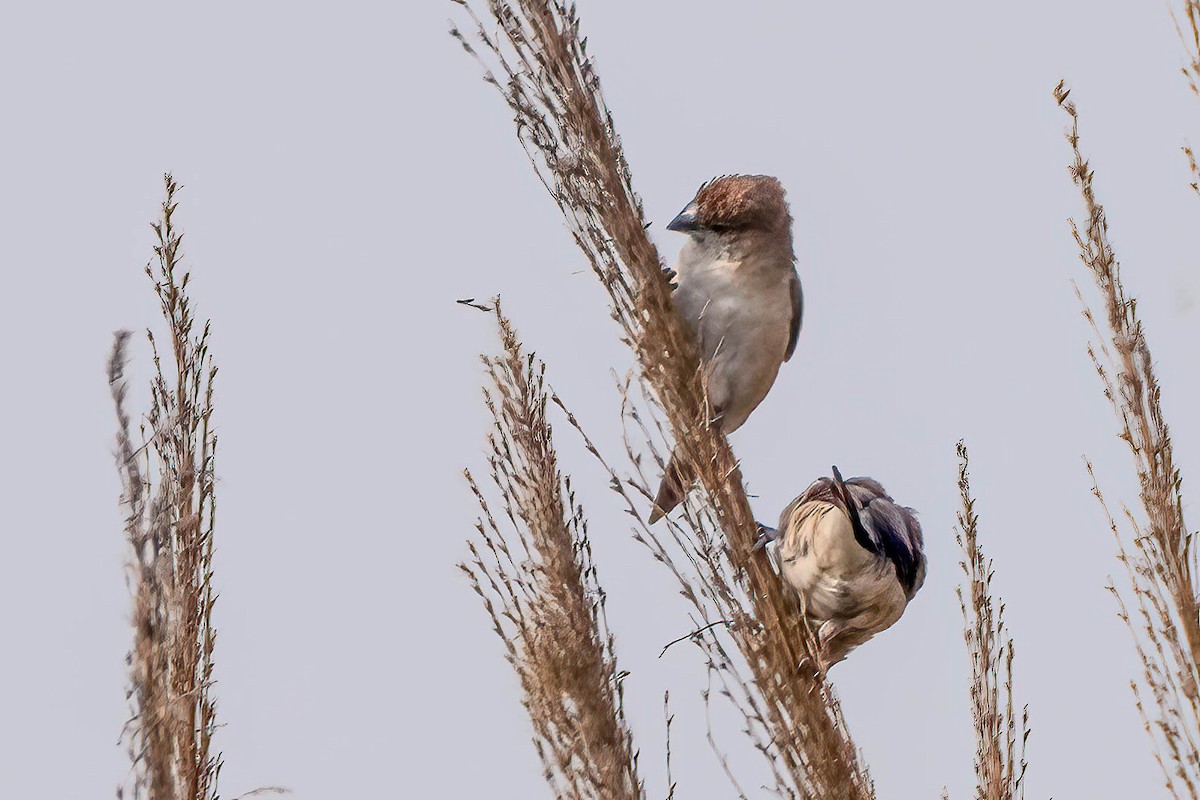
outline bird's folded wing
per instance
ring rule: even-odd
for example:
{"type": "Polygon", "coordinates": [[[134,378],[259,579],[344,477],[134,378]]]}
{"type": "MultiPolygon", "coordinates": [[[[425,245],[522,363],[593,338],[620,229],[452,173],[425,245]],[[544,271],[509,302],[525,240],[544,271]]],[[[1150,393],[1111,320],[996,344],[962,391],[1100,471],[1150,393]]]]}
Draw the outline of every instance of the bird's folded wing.
{"type": "Polygon", "coordinates": [[[861,505],[860,517],[868,533],[883,553],[896,567],[897,575],[907,594],[911,596],[919,587],[923,574],[923,545],[920,527],[912,510],[895,504],[889,496],[877,494],[860,485],[850,488],[856,499],[861,505]]]}
{"type": "Polygon", "coordinates": [[[784,360],[788,362],[794,353],[797,346],[799,333],[801,328],[803,313],[803,293],[799,277],[793,270],[790,276],[790,287],[792,311],[789,338],[784,360]]]}

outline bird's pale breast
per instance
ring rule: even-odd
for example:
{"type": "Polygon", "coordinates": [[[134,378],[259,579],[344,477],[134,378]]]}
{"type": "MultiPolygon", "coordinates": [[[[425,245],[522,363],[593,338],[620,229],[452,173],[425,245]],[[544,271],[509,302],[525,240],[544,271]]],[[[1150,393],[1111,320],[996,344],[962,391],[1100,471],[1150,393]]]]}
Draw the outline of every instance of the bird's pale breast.
{"type": "Polygon", "coordinates": [[[679,271],[680,279],[675,298],[676,307],[696,335],[706,367],[710,401],[723,412],[723,428],[728,433],[739,427],[770,390],[786,352],[791,322],[790,262],[785,270],[703,252],[688,253],[686,247],[679,271]]]}
{"type": "Polygon", "coordinates": [[[817,620],[846,620],[868,614],[883,628],[898,620],[906,606],[906,599],[893,565],[887,559],[867,551],[855,539],[849,519],[841,509],[830,503],[814,501],[803,505],[793,513],[780,540],[778,552],[782,576],[802,596],[807,615],[817,620]]]}

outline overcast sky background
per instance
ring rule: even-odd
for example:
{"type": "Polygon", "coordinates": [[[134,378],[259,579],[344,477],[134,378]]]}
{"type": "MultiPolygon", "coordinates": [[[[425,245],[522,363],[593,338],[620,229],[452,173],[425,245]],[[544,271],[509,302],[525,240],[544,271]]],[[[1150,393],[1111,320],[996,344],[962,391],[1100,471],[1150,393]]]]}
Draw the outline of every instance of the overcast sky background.
{"type": "MultiPolygon", "coordinates": [[[[184,185],[179,215],[199,313],[212,318],[219,375],[218,687],[224,797],[265,785],[291,786],[297,798],[546,797],[513,678],[476,598],[456,570],[474,516],[460,468],[481,465],[486,426],[477,353],[496,346],[490,319],[453,301],[501,293],[526,342],[548,361],[551,380],[603,446],[617,448],[618,400],[609,371],[629,366],[599,289],[515,141],[508,112],[446,32],[449,2],[392,3],[32,3],[9,9],[0,36],[5,118],[0,175],[0,322],[7,379],[0,410],[7,424],[2,471],[0,797],[107,797],[128,769],[121,747],[129,605],[104,361],[114,329],[157,324],[155,298],[144,274],[165,169],[184,185]]],[[[1164,4],[1016,0],[1001,5],[921,0],[900,4],[583,0],[579,10],[659,246],[672,259],[683,241],[663,229],[703,180],[728,171],[774,173],[788,189],[808,308],[798,351],[753,419],[733,437],[761,519],[769,519],[833,462],[848,474],[871,474],[922,516],[930,562],[928,582],[901,622],[833,672],[853,732],[885,798],[970,796],[972,743],[953,536],[956,439],[969,440],[982,532],[1017,645],[1017,693],[1031,708],[1030,797],[1154,797],[1160,782],[1127,688],[1136,661],[1103,584],[1118,567],[1080,457],[1091,455],[1111,499],[1135,500],[1133,475],[1085,352],[1087,332],[1069,281],[1094,296],[1075,254],[1066,219],[1080,210],[1053,84],[1069,79],[1129,288],[1141,301],[1185,478],[1200,471],[1198,211],[1179,146],[1200,132],[1200,107],[1178,72],[1183,56],[1164,4]]],[[[565,425],[558,425],[561,448],[588,510],[649,796],[664,797],[662,691],[670,689],[676,714],[674,765],[681,798],[731,797],[704,740],[700,654],[682,646],[657,659],[661,644],[688,631],[686,609],[667,574],[632,540],[619,504],[565,425]]],[[[759,780],[760,759],[719,712],[720,741],[748,786],[759,780]]],[[[134,380],[146,378],[149,354],[138,344],[134,380]]]]}

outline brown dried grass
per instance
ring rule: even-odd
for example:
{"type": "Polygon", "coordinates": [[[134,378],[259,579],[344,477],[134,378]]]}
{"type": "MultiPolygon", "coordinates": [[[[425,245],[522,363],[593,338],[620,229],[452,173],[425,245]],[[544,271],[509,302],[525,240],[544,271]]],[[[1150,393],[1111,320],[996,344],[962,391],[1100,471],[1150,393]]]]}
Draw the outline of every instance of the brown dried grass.
{"type": "MultiPolygon", "coordinates": [[[[1200,0],[1183,0],[1182,14],[1186,22],[1186,30],[1174,8],[1171,8],[1172,19],[1186,53],[1187,63],[1180,69],[1193,93],[1200,99],[1200,0]]],[[[1193,178],[1191,186],[1200,195],[1200,166],[1191,147],[1185,145],[1183,149],[1193,178]]]]}
{"type": "Polygon", "coordinates": [[[123,490],[121,501],[127,513],[125,529],[130,548],[129,573],[133,596],[134,643],[129,655],[130,675],[129,695],[133,716],[124,733],[133,766],[127,787],[118,790],[118,795],[151,800],[215,800],[222,758],[211,751],[217,705],[211,696],[214,646],[212,564],[215,511],[214,461],[217,439],[210,425],[216,368],[208,351],[209,323],[197,331],[187,290],[189,275],[180,271],[182,236],[174,222],[178,184],[167,174],[161,218],[154,223],[156,261],[146,266],[167,325],[170,352],[165,362],[160,356],[156,335],[147,331],[154,362],[150,408],[141,427],[142,446],[135,446],[127,399],[126,363],[129,332],[117,332],[107,369],[118,420],[117,459],[123,490]]]}
{"type": "Polygon", "coordinates": [[[1132,682],[1136,703],[1151,738],[1166,787],[1174,799],[1200,797],[1200,691],[1197,687],[1200,652],[1200,609],[1197,598],[1195,542],[1184,521],[1181,477],[1174,459],[1173,445],[1161,404],[1161,390],[1135,298],[1128,296],[1108,233],[1106,215],[1094,192],[1094,173],[1081,153],[1077,110],[1061,81],[1054,94],[1072,121],[1068,136],[1074,157],[1070,172],[1081,192],[1087,217],[1082,227],[1072,220],[1072,230],[1083,260],[1101,294],[1106,333],[1102,333],[1095,314],[1080,293],[1086,317],[1096,337],[1088,352],[1102,383],[1104,394],[1119,419],[1119,436],[1130,448],[1140,489],[1142,519],[1124,506],[1118,516],[1110,512],[1089,463],[1095,492],[1119,547],[1119,555],[1130,584],[1122,591],[1110,585],[1143,665],[1141,680],[1132,682]]]}
{"type": "Polygon", "coordinates": [[[966,577],[966,593],[960,585],[957,590],[964,619],[964,637],[971,660],[971,695],[976,749],[975,768],[977,783],[976,800],[1017,800],[1024,797],[1025,756],[1029,732],[1027,706],[1018,717],[1014,708],[1013,675],[1014,645],[1005,628],[1003,600],[993,599],[991,584],[994,572],[991,560],[986,558],[978,539],[978,518],[969,483],[969,456],[965,443],[959,442],[957,448],[959,460],[959,488],[962,506],[957,515],[956,539],[965,556],[960,565],[966,577]]]}
{"type": "Polygon", "coordinates": [[[494,422],[489,441],[491,477],[501,499],[503,526],[490,509],[485,495],[468,470],[466,475],[483,514],[477,524],[478,540],[469,542],[472,559],[461,566],[482,600],[521,684],[545,778],[557,797],[585,800],[638,800],[645,796],[637,771],[636,752],[623,712],[621,678],[605,616],[605,599],[592,558],[587,522],[568,478],[561,475],[547,414],[548,400],[543,364],[524,350],[497,300],[495,307],[502,347],[498,357],[483,357],[492,385],[484,394],[494,422]]]}
{"type": "MultiPolygon", "coordinates": [[[[661,258],[645,232],[647,224],[621,145],[573,6],[545,0],[488,0],[485,6],[492,25],[486,27],[465,0],[454,0],[472,20],[471,36],[451,30],[466,50],[483,61],[487,80],[496,87],[514,115],[518,137],[538,175],[560,209],[573,236],[608,293],[613,316],[637,358],[640,378],[652,403],[664,415],[684,473],[695,475],[704,492],[704,503],[668,527],[676,547],[666,547],[643,524],[640,530],[659,558],[674,572],[703,622],[724,621],[749,674],[745,680],[736,677],[744,701],[740,707],[761,726],[764,752],[776,774],[779,793],[792,797],[873,798],[873,786],[846,729],[837,700],[812,658],[810,636],[793,598],[786,595],[767,559],[756,556],[752,549],[757,533],[737,462],[723,434],[708,423],[698,361],[690,334],[674,312],[661,258]]],[[[729,663],[712,637],[712,659],[729,663]]],[[[641,500],[628,496],[633,514],[640,519],[641,500]]],[[[644,495],[643,480],[630,484],[635,495],[644,495]]],[[[623,479],[615,476],[614,485],[624,493],[623,479]]],[[[639,466],[640,454],[629,452],[639,466]]]]}
{"type": "Polygon", "coordinates": [[[1181,69],[1193,93],[1200,97],[1200,0],[1183,0],[1182,14],[1187,27],[1180,23],[1179,17],[1174,8],[1170,9],[1175,28],[1185,49],[1188,61],[1181,69]]]}

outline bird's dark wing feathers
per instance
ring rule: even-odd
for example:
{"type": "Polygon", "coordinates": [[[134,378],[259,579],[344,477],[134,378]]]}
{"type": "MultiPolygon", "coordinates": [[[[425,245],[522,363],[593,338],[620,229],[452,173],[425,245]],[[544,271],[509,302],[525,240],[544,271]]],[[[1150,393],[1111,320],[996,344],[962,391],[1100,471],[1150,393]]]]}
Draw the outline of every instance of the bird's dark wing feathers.
{"type": "Polygon", "coordinates": [[[801,328],[803,313],[803,293],[800,281],[794,270],[790,277],[792,314],[790,322],[790,329],[789,338],[784,361],[788,361],[793,355],[797,346],[799,333],[801,328]]]}
{"type": "MultiPolygon", "coordinates": [[[[925,560],[921,528],[912,509],[897,505],[877,481],[863,476],[844,480],[845,490],[853,500],[854,513],[848,511],[857,541],[868,551],[885,557],[895,565],[898,577],[907,596],[911,598],[924,581],[925,560]]],[[[785,516],[795,507],[810,501],[825,501],[847,508],[836,481],[822,477],[812,484],[801,497],[785,510],[785,516]]]]}
{"type": "Polygon", "coordinates": [[[912,509],[897,505],[876,481],[865,478],[852,478],[845,483],[860,508],[860,517],[864,527],[884,555],[895,565],[898,577],[907,595],[912,597],[923,578],[924,555],[921,528],[912,509]]]}

